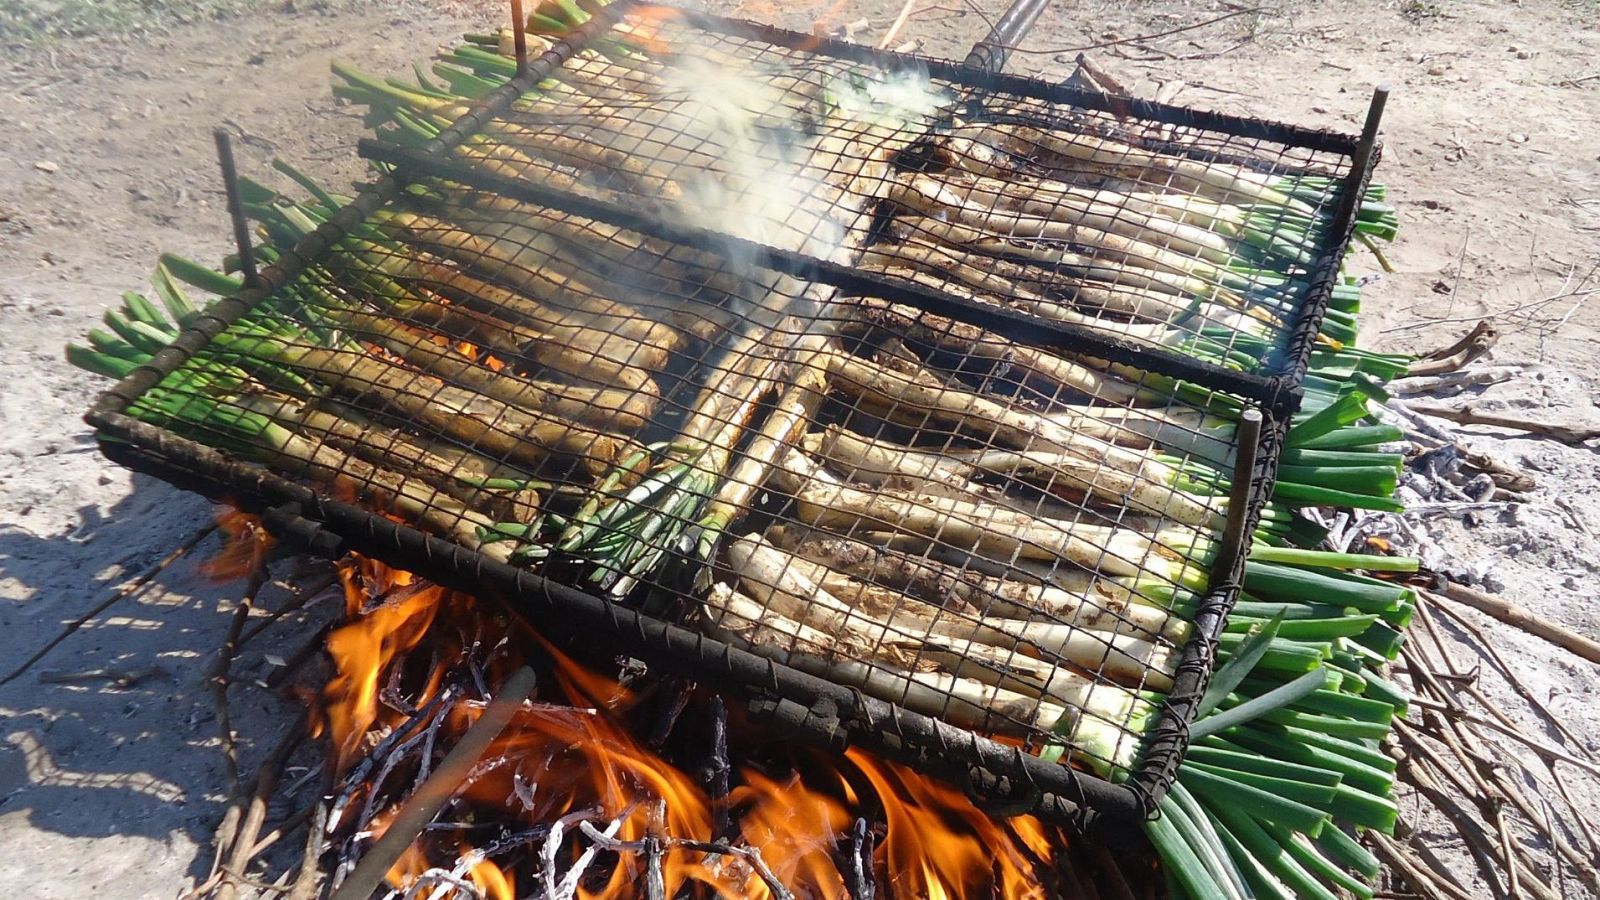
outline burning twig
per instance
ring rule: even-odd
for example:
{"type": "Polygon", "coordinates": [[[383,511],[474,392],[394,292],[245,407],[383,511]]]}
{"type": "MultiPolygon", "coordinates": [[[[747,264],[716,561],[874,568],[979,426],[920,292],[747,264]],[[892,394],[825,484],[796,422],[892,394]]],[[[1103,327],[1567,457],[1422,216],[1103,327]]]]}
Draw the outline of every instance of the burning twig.
{"type": "MultiPolygon", "coordinates": [[[[753,847],[673,837],[635,841],[616,841],[612,836],[622,820],[618,819],[603,833],[589,821],[582,821],[578,828],[599,847],[618,853],[629,852],[649,852],[652,845],[665,852],[678,849],[694,851],[713,856],[735,855],[749,863],[768,888],[775,900],[794,900],[794,895],[778,879],[765,862],[759,850],[753,847]]],[[[559,900],[566,900],[571,894],[562,894],[559,900]]]]}
{"type": "Polygon", "coordinates": [[[727,712],[724,700],[719,696],[713,696],[708,705],[710,717],[711,750],[702,773],[702,782],[712,803],[714,817],[712,835],[728,835],[730,826],[730,813],[727,800],[729,794],[731,767],[728,760],[727,731],[727,712]]]}
{"type": "Polygon", "coordinates": [[[525,666],[513,674],[479,717],[466,731],[429,780],[419,787],[401,807],[382,836],[364,856],[334,896],[334,900],[366,900],[412,841],[435,816],[465,778],[494,738],[503,730],[522,703],[533,691],[536,681],[533,671],[525,666]]]}
{"type": "Polygon", "coordinates": [[[601,846],[601,841],[611,839],[636,809],[635,804],[628,807],[618,816],[610,821],[603,832],[593,828],[590,821],[599,815],[598,811],[587,811],[567,816],[557,821],[544,845],[546,900],[573,900],[581,878],[592,862],[601,846]],[[596,843],[585,849],[564,876],[556,880],[557,867],[556,858],[564,833],[564,825],[575,824],[596,843]]]}
{"type": "Polygon", "coordinates": [[[867,821],[863,818],[857,817],[851,829],[849,851],[847,859],[848,885],[853,900],[875,900],[876,892],[872,862],[872,842],[867,821]]]}
{"type": "Polygon", "coordinates": [[[441,691],[413,713],[405,723],[394,729],[369,751],[345,777],[342,788],[331,807],[331,817],[327,827],[331,830],[339,828],[345,808],[368,783],[368,779],[374,768],[384,764],[396,751],[398,745],[409,739],[415,728],[433,720],[444,710],[447,702],[453,695],[453,691],[446,689],[441,691]]]}

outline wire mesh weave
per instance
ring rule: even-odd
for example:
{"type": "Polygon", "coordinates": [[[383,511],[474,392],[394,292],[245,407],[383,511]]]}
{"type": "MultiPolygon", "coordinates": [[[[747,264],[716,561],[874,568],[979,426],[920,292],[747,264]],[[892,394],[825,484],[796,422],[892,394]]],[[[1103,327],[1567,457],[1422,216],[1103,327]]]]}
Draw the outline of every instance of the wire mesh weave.
{"type": "MultiPolygon", "coordinates": [[[[1139,324],[1152,344],[1215,357],[1218,371],[1261,364],[1284,346],[1291,317],[1239,315],[1267,330],[1227,329],[1192,299],[1133,312],[1078,297],[1121,292],[1133,266],[1101,280],[1102,258],[1066,264],[1084,235],[1029,232],[1067,209],[1149,231],[1150,214],[1106,208],[1093,192],[1145,181],[1131,143],[1120,162],[1069,166],[1054,133],[1130,136],[1130,122],[998,94],[730,33],[697,40],[691,76],[714,64],[758,85],[719,106],[698,87],[601,54],[574,55],[553,80],[582,89],[560,97],[548,81],[469,114],[476,126],[428,146],[465,165],[454,178],[401,177],[388,202],[363,202],[360,218],[279,198],[257,198],[255,214],[285,247],[332,217],[331,247],[284,267],[285,279],[125,407],[130,416],[439,536],[483,558],[533,571],[899,707],[1116,780],[1135,769],[1141,739],[1180,666],[1196,612],[1218,602],[1214,583],[1241,397],[1140,366],[1098,344],[1047,346],[991,331],[1004,307],[1125,337],[1139,324]],[[489,189],[500,178],[630,205],[643,215],[822,260],[847,261],[880,281],[805,280],[742,254],[740,240],[696,246],[489,189]],[[980,301],[943,317],[874,284],[906,283],[980,301]],[[705,131],[707,117],[736,116],[747,132],[705,131]],[[916,78],[916,104],[904,103],[902,78],[916,78]]],[[[1259,167],[1266,142],[1164,127],[1136,139],[1259,167]]],[[[616,33],[658,49],[685,42],[691,18],[639,7],[616,33]]],[[[1271,171],[1339,173],[1338,164],[1280,145],[1271,171]]],[[[1197,177],[1167,168],[1165,189],[1197,177]]],[[[1143,285],[1139,297],[1179,295],[1143,285]]]]}
{"type": "Polygon", "coordinates": [[[1288,340],[1337,258],[1326,253],[1342,242],[1332,231],[1350,169],[1349,154],[1287,143],[1285,139],[1140,118],[1123,111],[1090,109],[972,83],[964,75],[904,57],[843,58],[830,43],[659,6],[642,6],[625,13],[612,33],[619,46],[648,48],[649,54],[593,53],[574,58],[453,153],[478,169],[577,193],[603,196],[670,221],[699,225],[759,243],[858,265],[861,269],[1200,359],[1221,370],[1275,373],[1285,369],[1288,340]]]}

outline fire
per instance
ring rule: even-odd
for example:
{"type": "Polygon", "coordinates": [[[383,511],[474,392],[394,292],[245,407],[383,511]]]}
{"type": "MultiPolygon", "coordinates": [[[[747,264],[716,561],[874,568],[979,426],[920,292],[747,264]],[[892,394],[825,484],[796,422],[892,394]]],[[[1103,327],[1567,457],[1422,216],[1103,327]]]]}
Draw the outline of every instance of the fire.
{"type": "Polygon", "coordinates": [[[481,895],[488,900],[516,900],[513,878],[493,862],[485,859],[473,867],[467,874],[471,881],[478,889],[481,895]]]}
{"type": "MultiPolygon", "coordinates": [[[[888,825],[885,841],[878,847],[879,859],[888,872],[892,895],[943,900],[989,894],[984,885],[993,884],[1000,897],[1044,899],[1043,888],[1033,874],[1032,865],[1010,832],[983,813],[961,791],[851,748],[845,756],[869,782],[883,808],[888,825]]],[[[1032,817],[1022,817],[1020,828],[1032,836],[1042,836],[1042,826],[1032,817]]],[[[1042,859],[1050,858],[1048,844],[1044,842],[1042,859]]]]}
{"type": "Polygon", "coordinates": [[[834,836],[848,829],[851,818],[843,802],[825,794],[810,790],[797,775],[782,782],[769,778],[750,767],[741,771],[742,784],[731,792],[730,800],[734,808],[749,805],[739,816],[740,832],[746,843],[758,848],[782,884],[810,889],[819,900],[831,900],[848,897],[844,882],[830,853],[834,836]]]}
{"type": "MultiPolygon", "coordinates": [[[[847,857],[852,826],[859,815],[882,824],[869,838],[872,876],[885,896],[914,898],[1045,897],[1035,866],[1050,861],[1060,838],[1032,817],[997,824],[958,790],[852,748],[842,759],[812,752],[799,755],[798,771],[778,774],[735,761],[732,791],[716,799],[687,771],[637,737],[627,722],[649,716],[642,693],[579,663],[525,628],[478,606],[473,599],[366,558],[351,558],[338,566],[346,591],[348,623],[331,634],[326,647],[337,671],[325,689],[319,720],[343,771],[388,731],[407,726],[407,717],[384,701],[384,692],[402,691],[405,704],[419,708],[449,683],[467,684],[462,672],[470,648],[495,648],[476,670],[490,688],[526,658],[542,669],[542,702],[526,704],[490,747],[453,802],[459,815],[507,834],[562,822],[561,830],[493,851],[475,850],[459,830],[426,831],[387,875],[391,886],[409,889],[420,877],[436,880],[428,892],[451,890],[443,872],[470,882],[482,897],[510,900],[521,882],[524,895],[566,886],[575,899],[602,900],[640,896],[654,866],[667,895],[769,898],[773,894],[748,853],[753,849],[778,882],[803,899],[842,900],[850,895],[839,860],[847,857]],[[707,845],[732,848],[735,852],[707,853],[707,845]]],[[[444,697],[436,751],[443,754],[484,709],[474,688],[444,697]]],[[[403,793],[383,800],[371,821],[347,826],[381,834],[403,793]]]]}
{"type": "MultiPolygon", "coordinates": [[[[428,632],[440,605],[450,592],[435,585],[416,581],[411,573],[393,569],[369,558],[357,557],[341,562],[337,568],[345,589],[348,624],[330,633],[325,646],[338,672],[324,689],[324,723],[335,751],[335,760],[341,769],[354,760],[366,734],[381,717],[378,700],[380,678],[388,675],[392,663],[417,646],[428,632]],[[368,612],[368,600],[381,601],[368,612]]],[[[428,695],[436,686],[436,677],[430,677],[428,695]]]]}
{"type": "Polygon", "coordinates": [[[203,573],[215,580],[224,581],[247,577],[259,568],[276,541],[263,525],[259,517],[231,507],[223,507],[218,513],[218,524],[224,535],[224,547],[201,567],[203,573]]]}

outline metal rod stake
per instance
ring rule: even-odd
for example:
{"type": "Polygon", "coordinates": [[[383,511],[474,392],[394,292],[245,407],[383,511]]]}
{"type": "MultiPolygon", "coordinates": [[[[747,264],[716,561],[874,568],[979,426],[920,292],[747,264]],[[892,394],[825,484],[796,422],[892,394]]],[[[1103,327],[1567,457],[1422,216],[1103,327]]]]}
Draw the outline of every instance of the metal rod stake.
{"type": "Polygon", "coordinates": [[[1249,497],[1263,424],[1262,412],[1249,407],[1242,412],[1235,433],[1236,448],[1226,520],[1221,542],[1222,553],[1242,552],[1243,544],[1249,537],[1244,534],[1249,504],[1249,497]]]}
{"type": "Polygon", "coordinates": [[[229,132],[219,127],[213,131],[226,195],[227,208],[232,221],[235,240],[245,287],[254,287],[259,280],[254,256],[248,222],[245,217],[238,187],[238,177],[229,132]]]}
{"type": "Polygon", "coordinates": [[[516,73],[519,77],[526,74],[527,64],[526,29],[527,20],[523,12],[522,0],[510,0],[514,43],[514,52],[517,66],[516,73]]]}
{"type": "Polygon", "coordinates": [[[997,73],[1004,69],[1012,49],[1018,46],[1049,3],[1049,0],[1017,0],[995,22],[990,32],[971,49],[964,62],[966,66],[985,71],[997,73]]]}

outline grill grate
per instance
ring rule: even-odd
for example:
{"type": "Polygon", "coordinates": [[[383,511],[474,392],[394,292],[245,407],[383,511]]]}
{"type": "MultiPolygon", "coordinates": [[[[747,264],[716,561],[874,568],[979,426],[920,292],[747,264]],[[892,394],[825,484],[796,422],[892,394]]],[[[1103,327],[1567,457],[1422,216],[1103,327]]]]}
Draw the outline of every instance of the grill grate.
{"type": "Polygon", "coordinates": [[[625,652],[760,696],[769,713],[819,740],[845,735],[1043,812],[1084,822],[1101,812],[1138,816],[1166,788],[1242,566],[1241,542],[1263,514],[1283,425],[1327,292],[1371,158],[1275,125],[1210,132],[1201,124],[1060,106],[1050,87],[642,5],[618,4],[449,125],[418,127],[420,148],[363,143],[392,173],[350,204],[297,203],[256,188],[244,200],[286,253],[253,284],[218,305],[90,412],[108,454],[201,490],[268,510],[269,523],[325,552],[359,549],[457,585],[504,593],[516,609],[562,628],[602,627],[625,652]],[[1120,322],[1068,310],[1057,300],[1093,279],[1025,252],[1062,243],[1026,233],[1017,214],[993,254],[940,230],[965,214],[922,204],[938,192],[991,185],[950,154],[1003,152],[1029,192],[993,191],[979,218],[1034,201],[1058,210],[1097,184],[1018,137],[1045,129],[1127,134],[1197,158],[1340,178],[1340,213],[1317,209],[1309,263],[1284,264],[1304,289],[1276,302],[1269,330],[1255,334],[1160,311],[1120,322]],[[758,87],[729,100],[749,134],[704,129],[727,111],[680,76],[708,76],[703,62],[758,87]],[[664,60],[693,33],[697,57],[664,81],[658,64],[577,49],[627,41],[664,60]],[[932,84],[938,104],[904,105],[901,78],[932,84]],[[1162,332],[1149,342],[1124,327],[1141,322],[1162,332]]]}

